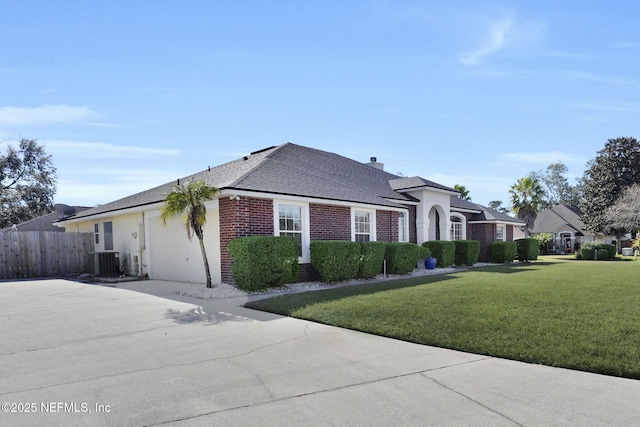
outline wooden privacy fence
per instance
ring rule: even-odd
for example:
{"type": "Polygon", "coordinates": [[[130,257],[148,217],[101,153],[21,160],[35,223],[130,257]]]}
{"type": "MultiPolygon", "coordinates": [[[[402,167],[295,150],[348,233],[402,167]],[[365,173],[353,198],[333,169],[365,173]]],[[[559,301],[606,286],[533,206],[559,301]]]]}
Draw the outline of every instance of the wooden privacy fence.
{"type": "Polygon", "coordinates": [[[5,231],[0,233],[0,279],[32,278],[37,277],[57,277],[73,273],[83,273],[89,271],[88,261],[90,252],[94,252],[93,233],[75,233],[44,231],[5,231]]]}

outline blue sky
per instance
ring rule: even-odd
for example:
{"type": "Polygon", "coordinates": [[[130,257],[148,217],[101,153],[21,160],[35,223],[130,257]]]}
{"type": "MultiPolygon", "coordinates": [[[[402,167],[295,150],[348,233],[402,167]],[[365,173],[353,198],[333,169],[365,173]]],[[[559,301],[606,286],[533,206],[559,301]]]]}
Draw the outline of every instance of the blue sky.
{"type": "Polygon", "coordinates": [[[92,206],[105,203],[242,156],[265,147],[290,142],[333,152],[364,162],[375,155],[388,172],[420,176],[446,185],[465,184],[473,201],[483,204],[499,199],[508,204],[508,189],[517,179],[559,160],[568,166],[570,180],[582,176],[586,162],[594,157],[609,138],[639,135],[640,111],[640,5],[630,1],[320,1],[88,1],[3,1],[0,34],[0,150],[22,138],[37,139],[52,156],[58,171],[57,203],[92,206]]]}

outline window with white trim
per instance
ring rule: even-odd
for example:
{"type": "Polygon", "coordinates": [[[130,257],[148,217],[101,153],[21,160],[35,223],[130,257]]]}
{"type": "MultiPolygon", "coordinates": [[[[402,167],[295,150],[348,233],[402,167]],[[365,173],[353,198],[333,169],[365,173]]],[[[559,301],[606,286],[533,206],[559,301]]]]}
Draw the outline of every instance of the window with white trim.
{"type": "Polygon", "coordinates": [[[376,240],[375,233],[375,210],[357,209],[353,208],[351,213],[352,225],[352,240],[356,242],[367,242],[376,240]]]}
{"type": "Polygon", "coordinates": [[[407,216],[405,212],[398,212],[398,241],[401,242],[408,242],[407,216]]]}
{"type": "Polygon", "coordinates": [[[292,201],[282,201],[274,200],[273,208],[274,212],[274,235],[293,237],[298,243],[298,250],[299,262],[309,262],[309,237],[310,233],[309,226],[309,207],[307,203],[292,201]]]}
{"type": "Polygon", "coordinates": [[[98,245],[100,242],[99,224],[95,223],[97,224],[94,224],[94,241],[95,245],[98,245]]]}
{"type": "Polygon", "coordinates": [[[283,205],[279,205],[278,213],[279,227],[279,235],[282,236],[292,237],[296,239],[298,246],[298,256],[302,258],[302,236],[303,232],[302,221],[302,206],[283,205]]]}
{"type": "Polygon", "coordinates": [[[506,239],[506,225],[502,224],[497,224],[496,227],[496,236],[495,240],[498,241],[505,241],[506,239]]]}
{"type": "Polygon", "coordinates": [[[462,229],[463,225],[462,221],[459,217],[455,216],[451,216],[451,227],[450,240],[452,241],[459,240],[463,240],[463,236],[462,229]]]}

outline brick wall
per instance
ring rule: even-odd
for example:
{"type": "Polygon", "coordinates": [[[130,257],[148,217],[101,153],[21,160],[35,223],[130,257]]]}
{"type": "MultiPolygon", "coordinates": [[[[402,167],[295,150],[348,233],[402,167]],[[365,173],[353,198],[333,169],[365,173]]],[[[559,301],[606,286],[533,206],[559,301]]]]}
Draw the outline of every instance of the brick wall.
{"type": "Polygon", "coordinates": [[[310,240],[351,240],[351,212],[350,207],[325,205],[309,204],[310,230],[310,240]]]}
{"type": "Polygon", "coordinates": [[[496,228],[495,224],[471,224],[470,229],[471,233],[468,239],[480,241],[480,252],[479,256],[478,261],[483,262],[490,262],[490,250],[489,245],[495,241],[495,236],[496,228]]]}
{"type": "Polygon", "coordinates": [[[219,199],[220,241],[221,269],[222,282],[231,284],[234,283],[231,271],[232,260],[229,256],[228,249],[228,243],[235,238],[256,235],[274,235],[273,212],[273,201],[268,199],[262,199],[243,197],[239,200],[229,200],[229,198],[224,197],[219,199]]]}
{"type": "Polygon", "coordinates": [[[398,241],[398,212],[382,211],[378,210],[376,213],[376,237],[377,241],[387,242],[398,241]]]}
{"type": "MultiPolygon", "coordinates": [[[[228,243],[235,238],[256,235],[274,235],[273,210],[273,200],[243,197],[239,200],[224,198],[219,198],[221,273],[223,283],[234,284],[231,270],[232,262],[228,252],[228,243]]],[[[314,204],[309,204],[310,240],[351,240],[351,211],[350,207],[314,204]]],[[[398,217],[396,212],[383,211],[377,210],[376,215],[376,223],[377,241],[398,241],[398,217]]],[[[309,263],[299,265],[298,281],[319,280],[319,275],[309,263]]],[[[413,213],[415,219],[415,207],[413,213]]],[[[413,232],[415,237],[415,226],[413,232]]]]}

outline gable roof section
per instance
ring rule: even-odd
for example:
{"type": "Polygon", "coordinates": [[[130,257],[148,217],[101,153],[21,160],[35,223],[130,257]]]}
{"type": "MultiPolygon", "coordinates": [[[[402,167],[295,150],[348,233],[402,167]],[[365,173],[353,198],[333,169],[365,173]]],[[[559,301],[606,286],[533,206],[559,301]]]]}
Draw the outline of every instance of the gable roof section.
{"type": "Polygon", "coordinates": [[[390,181],[391,188],[396,191],[400,192],[414,190],[426,187],[434,189],[441,190],[452,193],[459,194],[459,192],[452,188],[424,179],[420,177],[415,176],[413,177],[398,177],[390,181]]]}
{"type": "Polygon", "coordinates": [[[583,214],[581,210],[576,207],[559,204],[546,209],[537,214],[531,233],[552,233],[566,229],[571,229],[575,231],[577,235],[585,235],[590,236],[594,234],[584,229],[584,224],[580,219],[583,214]]]}
{"type": "Polygon", "coordinates": [[[515,225],[524,225],[525,221],[519,219],[485,206],[461,199],[460,197],[452,196],[450,199],[450,205],[452,210],[457,210],[475,213],[470,217],[469,222],[486,222],[503,223],[515,225]]]}
{"type": "Polygon", "coordinates": [[[513,217],[507,214],[503,213],[491,208],[480,205],[477,205],[481,208],[481,212],[474,215],[470,218],[469,222],[486,222],[507,223],[515,225],[525,225],[526,222],[518,218],[513,217]]]}
{"type": "MultiPolygon", "coordinates": [[[[398,176],[339,155],[290,143],[261,150],[244,157],[180,179],[181,183],[191,179],[202,180],[222,190],[241,190],[283,195],[299,196],[393,207],[402,207],[401,203],[414,200],[412,197],[395,192],[389,182],[399,178],[398,176]]],[[[105,204],[77,214],[74,219],[162,202],[167,194],[174,188],[176,181],[169,183],[105,204]]],[[[432,183],[442,188],[454,191],[443,186],[432,183]]]]}
{"type": "MultiPolygon", "coordinates": [[[[65,232],[64,228],[53,225],[56,222],[67,217],[59,212],[53,212],[30,220],[17,224],[15,230],[20,231],[46,231],[65,232]]],[[[74,212],[81,212],[90,209],[89,207],[73,206],[74,212]]],[[[12,230],[12,226],[11,226],[4,229],[3,231],[7,231],[12,230]]]]}

